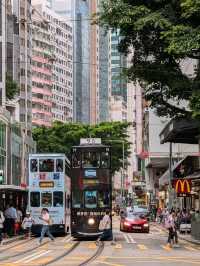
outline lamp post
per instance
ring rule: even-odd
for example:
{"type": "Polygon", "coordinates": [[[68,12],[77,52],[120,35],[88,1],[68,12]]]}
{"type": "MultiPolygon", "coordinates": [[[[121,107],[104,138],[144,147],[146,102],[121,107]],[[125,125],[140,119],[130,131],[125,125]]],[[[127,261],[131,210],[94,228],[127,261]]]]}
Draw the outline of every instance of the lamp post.
{"type": "Polygon", "coordinates": [[[125,141],[123,140],[107,140],[105,141],[112,142],[121,143],[122,145],[122,164],[121,179],[121,189],[120,193],[121,199],[123,199],[124,193],[124,181],[125,165],[125,141]]]}

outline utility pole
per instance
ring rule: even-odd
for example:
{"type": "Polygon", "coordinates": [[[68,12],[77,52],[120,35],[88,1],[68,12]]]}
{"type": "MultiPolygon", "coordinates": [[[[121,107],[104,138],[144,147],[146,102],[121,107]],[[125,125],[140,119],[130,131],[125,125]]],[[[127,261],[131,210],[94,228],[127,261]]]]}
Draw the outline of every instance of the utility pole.
{"type": "Polygon", "coordinates": [[[173,177],[172,164],[172,142],[170,142],[169,151],[169,209],[173,208],[172,207],[173,202],[172,195],[172,181],[173,177]]]}

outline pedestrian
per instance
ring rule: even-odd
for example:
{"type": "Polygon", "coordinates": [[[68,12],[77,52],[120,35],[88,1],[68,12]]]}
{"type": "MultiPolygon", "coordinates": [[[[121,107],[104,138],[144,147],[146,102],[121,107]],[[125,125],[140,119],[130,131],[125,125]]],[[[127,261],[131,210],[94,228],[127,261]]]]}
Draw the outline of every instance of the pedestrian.
{"type": "Polygon", "coordinates": [[[176,224],[176,214],[174,210],[172,210],[170,214],[166,219],[165,226],[168,230],[169,231],[168,236],[168,243],[169,247],[172,247],[172,243],[173,245],[175,241],[176,247],[178,244],[178,238],[176,224]]]}
{"type": "Polygon", "coordinates": [[[31,214],[30,212],[26,212],[26,216],[23,220],[22,225],[23,230],[24,228],[25,233],[25,237],[30,239],[31,235],[31,229],[34,222],[33,217],[32,219],[31,214]]]}
{"type": "Polygon", "coordinates": [[[17,218],[15,224],[15,233],[14,231],[15,235],[19,234],[21,227],[23,215],[21,210],[20,210],[18,206],[17,206],[16,210],[17,214],[17,218]]]}
{"type": "Polygon", "coordinates": [[[42,226],[41,235],[39,240],[39,244],[41,244],[43,239],[45,235],[46,234],[47,234],[49,238],[53,241],[55,240],[51,233],[50,234],[50,230],[49,226],[51,225],[51,220],[48,209],[47,208],[43,208],[41,212],[41,216],[39,217],[42,222],[42,226]]]}
{"type": "Polygon", "coordinates": [[[100,231],[104,231],[103,232],[96,242],[97,246],[100,242],[101,241],[108,240],[112,240],[112,233],[111,224],[110,211],[108,210],[106,210],[106,213],[101,221],[100,220],[99,229],[100,231]]]}
{"type": "Polygon", "coordinates": [[[7,236],[13,236],[14,234],[15,223],[17,219],[17,212],[12,203],[9,206],[8,204],[4,214],[5,218],[4,225],[5,231],[7,236]]]}
{"type": "Polygon", "coordinates": [[[3,243],[3,233],[4,223],[5,219],[2,211],[0,209],[0,245],[4,244],[3,243]]]}

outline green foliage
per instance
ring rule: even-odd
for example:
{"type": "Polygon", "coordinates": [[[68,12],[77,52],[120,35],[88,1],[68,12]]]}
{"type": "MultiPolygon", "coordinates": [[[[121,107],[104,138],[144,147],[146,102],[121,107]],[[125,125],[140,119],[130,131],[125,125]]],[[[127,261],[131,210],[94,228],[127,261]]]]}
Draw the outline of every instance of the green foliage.
{"type": "Polygon", "coordinates": [[[106,28],[115,31],[119,28],[122,39],[119,46],[119,51],[125,54],[130,53],[130,48],[135,50],[130,68],[126,72],[128,77],[132,82],[137,80],[141,83],[145,90],[146,99],[149,100],[152,107],[157,109],[158,114],[164,116],[189,116],[193,115],[195,117],[199,116],[200,97],[199,93],[200,87],[200,68],[197,64],[196,72],[194,76],[189,76],[181,66],[181,64],[184,60],[193,59],[200,60],[200,0],[133,0],[103,0],[102,11],[94,16],[95,22],[106,28]],[[183,109],[181,104],[182,100],[188,100],[191,111],[183,109]]]}
{"type": "Polygon", "coordinates": [[[14,98],[19,92],[19,88],[17,83],[8,75],[6,75],[6,98],[9,100],[15,99],[14,98]]]}
{"type": "Polygon", "coordinates": [[[33,130],[33,137],[37,144],[37,152],[64,153],[69,157],[70,153],[71,147],[80,143],[80,138],[86,138],[91,137],[102,138],[102,143],[112,146],[112,169],[113,173],[118,170],[122,167],[122,141],[124,141],[125,151],[125,159],[130,153],[129,149],[131,144],[127,141],[128,137],[127,133],[128,123],[112,122],[107,122],[101,123],[97,125],[85,125],[73,123],[65,123],[55,122],[51,128],[43,127],[38,127],[33,130]],[[109,140],[113,140],[112,142],[109,140]]]}

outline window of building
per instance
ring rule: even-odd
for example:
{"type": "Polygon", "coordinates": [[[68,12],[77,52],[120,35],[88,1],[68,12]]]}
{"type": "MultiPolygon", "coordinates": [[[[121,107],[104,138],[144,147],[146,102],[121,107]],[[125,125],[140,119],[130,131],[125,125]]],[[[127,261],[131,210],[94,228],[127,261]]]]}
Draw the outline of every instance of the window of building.
{"type": "Polygon", "coordinates": [[[31,207],[40,207],[40,192],[31,192],[30,195],[30,203],[31,207]]]}

